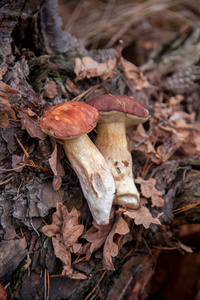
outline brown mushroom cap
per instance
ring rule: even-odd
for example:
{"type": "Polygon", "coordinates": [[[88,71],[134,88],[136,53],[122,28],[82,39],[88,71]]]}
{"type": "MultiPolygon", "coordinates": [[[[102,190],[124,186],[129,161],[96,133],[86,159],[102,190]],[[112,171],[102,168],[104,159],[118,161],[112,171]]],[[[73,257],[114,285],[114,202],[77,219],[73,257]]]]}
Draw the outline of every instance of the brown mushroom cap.
{"type": "Polygon", "coordinates": [[[140,123],[143,123],[148,120],[149,116],[148,111],[138,102],[136,100],[124,95],[105,94],[103,95],[97,96],[87,101],[87,104],[91,105],[91,106],[96,108],[99,112],[99,122],[125,122],[129,125],[136,125],[140,123]]]}
{"type": "Polygon", "coordinates": [[[65,139],[72,138],[91,131],[96,125],[98,121],[99,112],[93,107],[83,102],[72,101],[70,102],[65,102],[57,105],[51,108],[41,117],[40,122],[40,128],[46,133],[56,138],[61,139],[65,139]]]}

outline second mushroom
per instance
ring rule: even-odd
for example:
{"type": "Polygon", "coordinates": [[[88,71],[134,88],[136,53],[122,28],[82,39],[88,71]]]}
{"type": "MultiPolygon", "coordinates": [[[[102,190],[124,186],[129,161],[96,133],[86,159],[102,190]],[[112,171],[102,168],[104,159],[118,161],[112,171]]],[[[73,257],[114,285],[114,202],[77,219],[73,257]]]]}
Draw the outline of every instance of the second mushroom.
{"type": "Polygon", "coordinates": [[[129,151],[126,136],[126,125],[138,125],[139,123],[143,123],[147,121],[149,117],[148,111],[139,103],[133,99],[123,95],[117,95],[105,94],[93,98],[86,102],[96,108],[99,112],[98,135],[97,133],[96,145],[105,158],[108,164],[114,179],[116,188],[114,201],[113,204],[123,205],[129,208],[137,209],[140,205],[139,198],[139,194],[136,188],[132,171],[132,157],[129,151]]]}

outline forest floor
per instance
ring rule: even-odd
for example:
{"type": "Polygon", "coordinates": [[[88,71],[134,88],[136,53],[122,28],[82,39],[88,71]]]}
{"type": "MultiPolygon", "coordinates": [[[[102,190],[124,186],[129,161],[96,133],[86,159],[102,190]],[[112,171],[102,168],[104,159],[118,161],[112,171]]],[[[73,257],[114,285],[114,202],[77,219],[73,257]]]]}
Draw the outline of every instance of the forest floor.
{"type": "MultiPolygon", "coordinates": [[[[197,1],[171,0],[124,1],[118,0],[58,1],[58,14],[55,0],[35,1],[35,7],[31,2],[22,0],[13,4],[13,9],[8,9],[6,0],[1,7],[0,88],[0,125],[1,129],[0,170],[0,299],[52,299],[77,299],[168,300],[196,300],[200,299],[200,187],[200,31],[200,11],[197,1]],[[113,205],[109,225],[99,225],[93,220],[78,179],[63,151],[62,145],[42,132],[39,125],[41,116],[52,106],[67,101],[85,101],[100,94],[124,94],[136,99],[149,111],[150,117],[146,123],[127,127],[126,132],[129,149],[132,155],[135,182],[140,194],[140,208],[135,210],[113,205]]],[[[95,143],[98,127],[88,135],[95,143]]]]}

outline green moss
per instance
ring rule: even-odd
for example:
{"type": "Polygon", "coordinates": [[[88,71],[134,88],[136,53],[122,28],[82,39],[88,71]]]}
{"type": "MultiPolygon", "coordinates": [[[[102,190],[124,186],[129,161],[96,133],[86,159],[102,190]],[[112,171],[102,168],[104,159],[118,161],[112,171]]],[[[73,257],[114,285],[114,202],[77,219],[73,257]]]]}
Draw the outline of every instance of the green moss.
{"type": "Polygon", "coordinates": [[[37,57],[32,58],[28,63],[29,67],[30,74],[29,75],[29,81],[34,90],[38,93],[41,92],[42,89],[47,76],[49,71],[49,57],[48,55],[44,55],[37,58],[37,57]]]}

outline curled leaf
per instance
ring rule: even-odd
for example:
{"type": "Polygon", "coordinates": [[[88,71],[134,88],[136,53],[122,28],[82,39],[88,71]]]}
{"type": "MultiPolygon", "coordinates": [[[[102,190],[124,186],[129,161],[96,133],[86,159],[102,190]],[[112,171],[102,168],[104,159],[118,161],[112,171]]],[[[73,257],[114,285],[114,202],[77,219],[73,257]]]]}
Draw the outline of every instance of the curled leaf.
{"type": "Polygon", "coordinates": [[[92,254],[94,252],[98,250],[104,243],[110,231],[112,225],[111,221],[108,225],[98,225],[94,220],[93,222],[93,226],[87,231],[83,237],[84,238],[89,242],[88,245],[83,247],[83,249],[82,253],[85,253],[86,255],[86,259],[88,260],[92,254]]]}
{"type": "Polygon", "coordinates": [[[58,145],[54,139],[52,137],[51,141],[53,146],[53,151],[49,160],[49,163],[52,170],[54,174],[53,185],[54,189],[58,191],[61,186],[62,182],[62,178],[61,177],[65,175],[65,171],[62,165],[60,160],[64,157],[63,156],[61,149],[61,145],[58,145]]]}
{"type": "Polygon", "coordinates": [[[46,138],[46,134],[40,129],[39,124],[39,118],[36,113],[35,113],[29,108],[26,109],[26,108],[19,106],[21,107],[17,107],[18,112],[18,116],[21,120],[22,125],[22,129],[26,129],[29,135],[34,138],[36,137],[42,140],[43,140],[46,138]]]}
{"type": "Polygon", "coordinates": [[[121,246],[123,245],[124,237],[129,231],[129,227],[125,220],[122,218],[121,214],[117,214],[115,222],[109,234],[106,239],[103,251],[103,264],[105,268],[111,270],[115,270],[115,269],[112,262],[112,257],[116,257],[118,254],[121,246]]]}
{"type": "Polygon", "coordinates": [[[85,78],[99,77],[103,80],[105,80],[109,78],[113,78],[116,74],[115,75],[116,62],[117,62],[116,58],[111,59],[103,63],[99,63],[88,56],[87,56],[82,59],[76,57],[75,62],[75,66],[74,71],[76,75],[76,80],[81,80],[85,78]]]}

